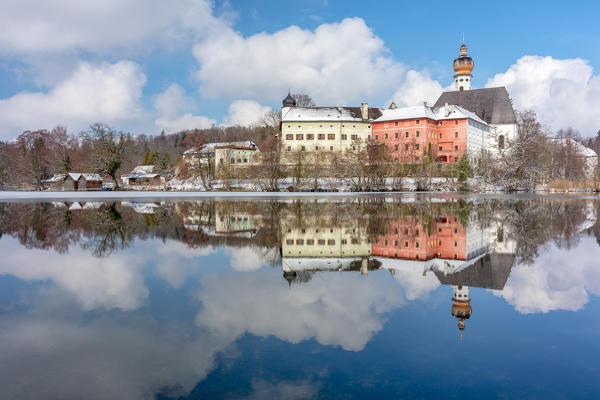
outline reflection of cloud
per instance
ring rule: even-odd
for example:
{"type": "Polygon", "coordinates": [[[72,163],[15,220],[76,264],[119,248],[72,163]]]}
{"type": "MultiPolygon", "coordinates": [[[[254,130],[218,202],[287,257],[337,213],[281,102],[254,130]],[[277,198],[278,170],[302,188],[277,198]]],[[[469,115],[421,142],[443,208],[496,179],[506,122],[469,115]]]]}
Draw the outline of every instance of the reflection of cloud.
{"type": "Polygon", "coordinates": [[[247,332],[259,336],[273,335],[280,339],[295,343],[312,338],[324,345],[338,345],[347,350],[361,350],[374,333],[382,329],[383,314],[402,304],[404,299],[396,283],[388,278],[387,274],[377,273],[364,278],[357,273],[319,273],[308,283],[290,288],[280,275],[271,273],[242,274],[228,280],[211,275],[204,279],[202,292],[198,295],[204,306],[196,319],[198,324],[233,339],[247,332]]]}
{"type": "Polygon", "coordinates": [[[252,383],[253,394],[247,398],[250,399],[280,399],[284,400],[301,399],[311,399],[317,397],[318,389],[318,385],[313,382],[307,381],[300,382],[286,381],[282,381],[274,384],[261,380],[253,380],[252,383]]]}
{"type": "Polygon", "coordinates": [[[26,316],[15,319],[3,317],[0,321],[0,358],[6,362],[0,363],[0,383],[3,389],[2,398],[27,398],[144,399],[164,388],[176,388],[166,394],[175,395],[185,395],[214,368],[214,356],[230,343],[215,336],[196,337],[180,327],[170,327],[163,332],[154,325],[142,325],[139,318],[104,318],[83,323],[75,317],[75,321],[59,320],[47,320],[37,316],[26,316]]]}
{"type": "Polygon", "coordinates": [[[197,257],[200,258],[215,253],[217,249],[212,246],[201,248],[191,248],[186,244],[177,241],[168,240],[161,247],[159,244],[155,251],[161,256],[156,265],[156,275],[168,282],[174,288],[180,288],[185,282],[201,265],[201,261],[194,263],[185,262],[185,260],[190,260],[197,257]],[[177,258],[185,258],[184,262],[177,258]]]}
{"type": "Polygon", "coordinates": [[[598,249],[597,245],[592,238],[584,237],[576,248],[568,250],[550,247],[547,252],[539,256],[533,265],[519,265],[513,268],[507,283],[504,289],[495,293],[503,297],[521,313],[527,313],[546,312],[559,309],[578,311],[588,302],[588,293],[600,294],[600,266],[597,261],[598,249]]]}
{"type": "Polygon", "coordinates": [[[409,300],[424,299],[435,289],[441,284],[433,272],[423,276],[422,271],[417,270],[413,271],[396,270],[394,276],[403,289],[406,297],[409,300]]]}
{"type": "Polygon", "coordinates": [[[141,271],[142,258],[123,252],[102,258],[91,257],[88,252],[78,248],[72,248],[67,255],[36,249],[20,249],[15,252],[15,247],[21,246],[15,239],[9,238],[0,240],[0,252],[3,256],[0,265],[0,274],[9,274],[26,281],[40,281],[51,280],[59,287],[76,297],[85,309],[104,308],[119,308],[125,310],[131,310],[139,308],[144,300],[148,295],[148,290],[144,283],[141,271]]]}
{"type": "Polygon", "coordinates": [[[229,261],[231,266],[234,270],[242,272],[247,271],[255,271],[261,268],[265,263],[263,254],[260,248],[248,247],[241,247],[239,248],[229,248],[225,251],[231,256],[229,261]]]}

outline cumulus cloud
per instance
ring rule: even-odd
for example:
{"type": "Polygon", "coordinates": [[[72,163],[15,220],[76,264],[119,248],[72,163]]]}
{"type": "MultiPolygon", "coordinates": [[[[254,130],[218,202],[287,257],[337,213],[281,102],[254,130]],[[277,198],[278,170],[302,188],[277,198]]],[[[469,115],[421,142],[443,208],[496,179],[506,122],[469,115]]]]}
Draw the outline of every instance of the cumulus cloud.
{"type": "Polygon", "coordinates": [[[2,13],[0,13],[0,53],[22,55],[83,51],[103,54],[116,51],[147,51],[158,45],[166,45],[173,46],[175,41],[195,36],[220,27],[226,23],[223,19],[217,18],[213,15],[212,2],[208,0],[185,0],[174,2],[165,2],[161,0],[112,0],[94,1],[60,0],[49,2],[42,2],[34,0],[9,0],[3,2],[2,13]]]}
{"type": "Polygon", "coordinates": [[[320,104],[334,104],[362,101],[387,91],[390,86],[397,86],[405,70],[404,66],[391,58],[381,39],[375,35],[361,18],[350,18],[337,23],[324,24],[312,31],[292,26],[272,34],[261,33],[245,37],[227,27],[213,34],[206,40],[200,41],[194,48],[193,53],[200,65],[195,77],[200,81],[202,93],[214,96],[231,96],[262,99],[268,101],[279,101],[290,87],[295,91],[308,93],[320,104]]]}
{"type": "Polygon", "coordinates": [[[393,96],[392,100],[400,107],[421,105],[424,102],[428,102],[432,106],[434,103],[444,90],[439,82],[431,78],[428,72],[424,71],[422,72],[413,70],[409,70],[406,74],[403,82],[393,96]]]}
{"type": "Polygon", "coordinates": [[[555,59],[551,57],[531,56],[525,56],[521,58],[504,73],[498,74],[488,80],[485,87],[506,86],[512,98],[517,109],[534,109],[541,121],[556,130],[570,126],[580,130],[583,135],[591,136],[600,126],[600,114],[592,112],[594,105],[600,104],[600,77],[593,74],[593,70],[587,61],[579,58],[573,59],[555,59]]]}
{"type": "Polygon", "coordinates": [[[255,101],[247,100],[235,100],[229,107],[229,113],[224,119],[222,124],[226,126],[233,126],[237,125],[244,126],[249,126],[254,125],[260,122],[266,112],[270,110],[270,107],[262,105],[255,101]]]}
{"type": "Polygon", "coordinates": [[[141,118],[143,111],[140,101],[146,77],[137,64],[129,61],[122,61],[112,64],[108,63],[94,64],[82,62],[71,76],[46,93],[40,92],[23,92],[6,99],[0,99],[0,131],[2,137],[9,138],[23,130],[48,128],[58,125],[65,125],[72,130],[78,130],[98,121],[110,123],[141,118]]]}
{"type": "Polygon", "coordinates": [[[168,133],[178,132],[183,130],[200,129],[206,129],[216,124],[216,120],[205,116],[201,116],[193,115],[189,113],[186,113],[178,117],[172,119],[167,117],[161,117],[156,119],[155,123],[159,128],[163,129],[168,133]]]}
{"type": "Polygon", "coordinates": [[[232,268],[237,271],[244,272],[256,271],[261,268],[261,266],[265,264],[264,256],[260,248],[250,247],[243,247],[239,248],[232,248],[226,249],[226,251],[230,257],[229,261],[232,268]]]}
{"type": "Polygon", "coordinates": [[[568,310],[575,311],[581,309],[589,300],[589,294],[600,295],[600,269],[597,262],[597,245],[592,237],[584,237],[576,248],[570,249],[559,249],[553,246],[546,252],[538,257],[533,265],[516,265],[512,270],[507,283],[503,290],[496,292],[497,296],[502,296],[521,313],[544,313],[554,310],[568,310]]]}

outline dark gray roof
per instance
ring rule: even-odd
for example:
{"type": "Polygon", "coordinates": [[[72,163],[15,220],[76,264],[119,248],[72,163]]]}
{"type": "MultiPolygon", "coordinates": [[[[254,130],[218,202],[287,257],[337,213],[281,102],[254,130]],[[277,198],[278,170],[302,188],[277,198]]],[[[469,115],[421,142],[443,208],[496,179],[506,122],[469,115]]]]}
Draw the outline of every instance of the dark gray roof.
{"type": "Polygon", "coordinates": [[[444,92],[435,103],[434,108],[444,106],[445,103],[457,105],[476,114],[488,124],[514,124],[516,121],[515,113],[507,91],[505,87],[490,88],[470,90],[444,92]]]}
{"type": "Polygon", "coordinates": [[[436,269],[434,272],[440,282],[445,285],[460,285],[498,290],[502,290],[506,283],[514,262],[515,256],[511,254],[506,254],[488,253],[470,266],[455,273],[444,275],[444,273],[436,269]]]}

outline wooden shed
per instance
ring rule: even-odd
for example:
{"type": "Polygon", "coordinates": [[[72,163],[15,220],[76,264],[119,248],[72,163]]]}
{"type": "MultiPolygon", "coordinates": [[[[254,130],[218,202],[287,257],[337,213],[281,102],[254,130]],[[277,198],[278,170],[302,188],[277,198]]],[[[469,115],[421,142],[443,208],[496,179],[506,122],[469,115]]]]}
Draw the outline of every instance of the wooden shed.
{"type": "Polygon", "coordinates": [[[83,173],[68,173],[63,180],[62,191],[97,191],[102,190],[102,178],[99,174],[83,173]]]}

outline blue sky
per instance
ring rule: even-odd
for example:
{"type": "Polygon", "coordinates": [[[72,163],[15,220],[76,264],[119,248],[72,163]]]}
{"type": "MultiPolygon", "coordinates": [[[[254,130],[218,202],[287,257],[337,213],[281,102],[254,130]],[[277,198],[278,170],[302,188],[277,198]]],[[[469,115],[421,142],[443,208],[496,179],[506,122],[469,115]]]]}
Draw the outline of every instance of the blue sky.
{"type": "Polygon", "coordinates": [[[167,3],[157,0],[55,1],[8,0],[0,17],[0,139],[14,139],[22,130],[48,128],[62,123],[75,133],[94,121],[102,121],[135,133],[155,133],[195,127],[254,123],[268,107],[277,107],[287,90],[310,93],[318,104],[357,104],[364,100],[375,106],[386,106],[392,100],[407,106],[433,100],[452,83],[451,61],[457,56],[462,33],[475,61],[473,87],[506,85],[517,109],[534,108],[543,123],[554,130],[571,125],[589,137],[600,128],[600,118],[591,111],[600,107],[600,31],[595,20],[600,8],[596,2],[517,1],[450,4],[446,2],[298,0],[294,2],[223,0],[180,0],[167,3]]]}

